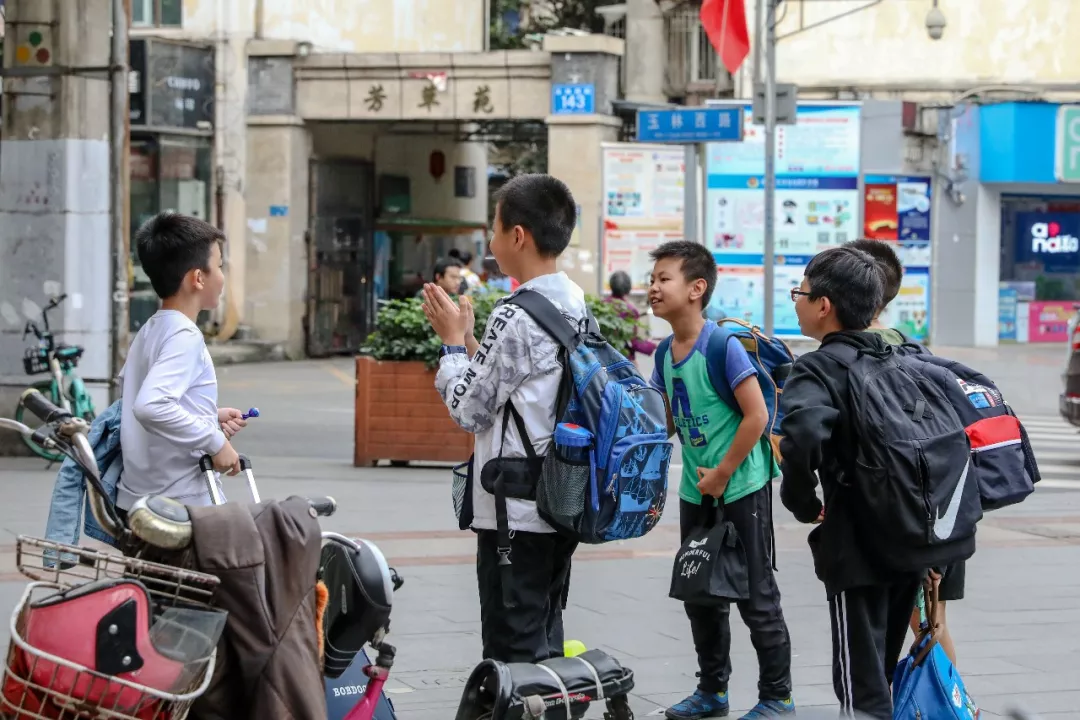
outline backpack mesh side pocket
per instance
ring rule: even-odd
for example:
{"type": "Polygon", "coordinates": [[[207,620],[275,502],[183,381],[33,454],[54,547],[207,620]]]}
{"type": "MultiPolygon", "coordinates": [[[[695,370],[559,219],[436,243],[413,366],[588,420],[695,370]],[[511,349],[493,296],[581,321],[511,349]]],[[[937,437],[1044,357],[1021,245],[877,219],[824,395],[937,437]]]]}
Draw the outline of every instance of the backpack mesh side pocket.
{"type": "Polygon", "coordinates": [[[540,478],[537,485],[537,509],[542,518],[558,530],[579,535],[583,530],[586,508],[589,501],[589,488],[591,480],[591,466],[589,460],[579,461],[571,461],[560,454],[553,443],[543,464],[540,478]]]}
{"type": "Polygon", "coordinates": [[[473,516],[471,492],[472,480],[471,476],[472,459],[453,467],[452,497],[455,516],[458,521],[459,529],[465,530],[471,526],[473,516]]]}

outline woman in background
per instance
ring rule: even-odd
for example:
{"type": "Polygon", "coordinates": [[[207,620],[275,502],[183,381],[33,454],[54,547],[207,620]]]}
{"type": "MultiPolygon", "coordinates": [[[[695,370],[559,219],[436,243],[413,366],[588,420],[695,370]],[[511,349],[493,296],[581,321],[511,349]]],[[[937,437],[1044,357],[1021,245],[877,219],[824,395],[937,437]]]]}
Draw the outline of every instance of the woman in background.
{"type": "MultiPolygon", "coordinates": [[[[609,277],[609,285],[612,293],[604,301],[617,305],[621,315],[624,319],[629,317],[636,321],[640,320],[640,312],[628,298],[633,283],[627,272],[617,271],[609,277]]],[[[640,336],[642,328],[639,323],[634,336],[625,351],[625,356],[633,362],[637,353],[652,355],[656,348],[656,344],[640,336]]]]}

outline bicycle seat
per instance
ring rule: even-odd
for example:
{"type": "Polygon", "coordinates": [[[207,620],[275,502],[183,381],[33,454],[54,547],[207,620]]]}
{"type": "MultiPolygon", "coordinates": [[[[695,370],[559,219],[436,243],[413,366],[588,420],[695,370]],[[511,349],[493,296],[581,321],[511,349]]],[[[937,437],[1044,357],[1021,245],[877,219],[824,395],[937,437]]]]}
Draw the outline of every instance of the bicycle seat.
{"type": "Polygon", "coordinates": [[[75,360],[80,358],[84,352],[84,348],[77,346],[60,344],[55,350],[57,358],[63,360],[75,360]]]}
{"type": "Polygon", "coordinates": [[[158,549],[173,551],[185,550],[192,542],[193,529],[187,508],[175,499],[155,495],[139,498],[128,511],[128,525],[131,532],[139,539],[158,549]]]}

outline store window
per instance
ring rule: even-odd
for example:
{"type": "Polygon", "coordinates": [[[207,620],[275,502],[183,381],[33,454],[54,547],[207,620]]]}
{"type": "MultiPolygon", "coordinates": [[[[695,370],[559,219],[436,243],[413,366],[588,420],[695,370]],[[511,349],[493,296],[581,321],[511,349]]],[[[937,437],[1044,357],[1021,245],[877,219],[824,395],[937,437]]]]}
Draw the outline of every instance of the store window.
{"type": "Polygon", "coordinates": [[[148,134],[132,136],[130,169],[131,175],[130,195],[132,240],[131,245],[131,261],[134,279],[130,305],[130,330],[135,333],[157,309],[159,302],[139,261],[133,236],[140,226],[159,212],[169,210],[211,221],[210,205],[212,153],[210,140],[205,138],[174,137],[148,134]]]}
{"type": "Polygon", "coordinates": [[[1022,342],[1057,342],[1066,340],[1068,320],[1074,312],[1073,303],[1080,299],[1080,198],[1021,196],[1002,196],[999,307],[999,340],[1022,342]]]}
{"type": "Polygon", "coordinates": [[[132,0],[132,26],[137,27],[182,27],[182,0],[132,0]]]}

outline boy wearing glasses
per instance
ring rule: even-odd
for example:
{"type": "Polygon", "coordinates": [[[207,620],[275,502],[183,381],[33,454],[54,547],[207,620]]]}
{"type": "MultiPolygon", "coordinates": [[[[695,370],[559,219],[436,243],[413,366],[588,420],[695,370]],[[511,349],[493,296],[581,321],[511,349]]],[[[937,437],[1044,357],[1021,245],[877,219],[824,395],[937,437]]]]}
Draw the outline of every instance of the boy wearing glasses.
{"type": "MultiPolygon", "coordinates": [[[[884,280],[884,293],[882,305],[868,331],[880,335],[890,345],[901,345],[910,341],[899,331],[881,323],[880,316],[899,293],[903,276],[903,266],[890,243],[871,239],[861,239],[850,242],[846,246],[867,252],[876,262],[884,280]]],[[[945,567],[942,572],[932,571],[932,576],[938,584],[938,599],[934,621],[938,625],[937,639],[952,663],[956,665],[956,654],[955,645],[947,624],[947,601],[963,600],[966,580],[966,561],[961,560],[945,567]]],[[[917,606],[912,613],[910,623],[913,633],[918,634],[921,621],[917,606]]]]}
{"type": "Polygon", "coordinates": [[[781,502],[802,522],[819,524],[808,536],[818,578],[825,584],[831,615],[834,689],[844,712],[855,710],[883,720],[892,719],[890,682],[901,651],[922,574],[889,571],[876,536],[859,521],[864,514],[856,494],[844,487],[844,469],[855,465],[857,449],[849,440],[859,420],[851,416],[849,369],[825,349],[832,343],[844,343],[873,354],[889,351],[880,334],[867,331],[882,306],[884,277],[872,255],[847,245],[818,253],[807,266],[801,286],[791,292],[802,333],[823,343],[819,349],[799,357],[787,381],[783,395],[781,502]],[[820,477],[824,504],[815,491],[820,477]]]}

